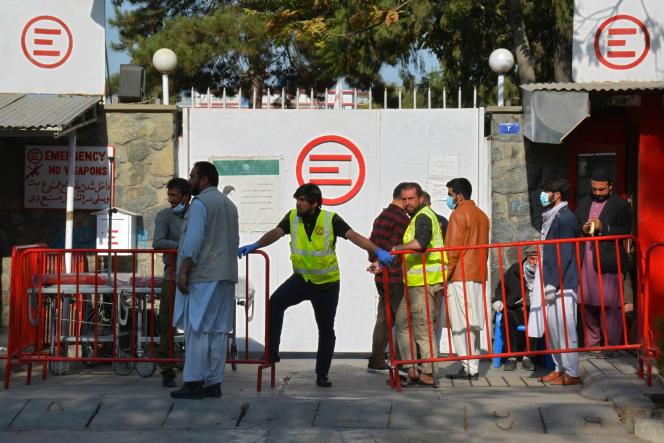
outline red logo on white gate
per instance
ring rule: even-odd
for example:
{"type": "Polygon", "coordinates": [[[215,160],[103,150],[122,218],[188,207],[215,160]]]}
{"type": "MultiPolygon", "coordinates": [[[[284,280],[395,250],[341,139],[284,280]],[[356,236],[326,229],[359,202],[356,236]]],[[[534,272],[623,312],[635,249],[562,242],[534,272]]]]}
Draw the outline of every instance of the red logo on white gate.
{"type": "Polygon", "coordinates": [[[343,137],[335,135],[328,135],[319,137],[311,141],[303,148],[298,157],[296,167],[296,174],[299,185],[306,183],[312,183],[320,186],[324,196],[323,204],[332,206],[342,204],[352,199],[360,190],[364,182],[366,171],[363,157],[357,146],[349,140],[343,137]]]}
{"type": "Polygon", "coordinates": [[[25,26],[22,32],[21,41],[22,50],[27,59],[33,64],[41,68],[50,69],[56,68],[62,65],[67,61],[71,54],[73,49],[73,36],[68,26],[59,18],[45,15],[36,17],[30,20],[25,26]]]}
{"type": "Polygon", "coordinates": [[[627,70],[637,66],[647,57],[650,47],[650,35],[644,23],[633,16],[622,14],[608,18],[600,25],[595,35],[594,47],[597,58],[606,67],[616,70],[627,70]]]}

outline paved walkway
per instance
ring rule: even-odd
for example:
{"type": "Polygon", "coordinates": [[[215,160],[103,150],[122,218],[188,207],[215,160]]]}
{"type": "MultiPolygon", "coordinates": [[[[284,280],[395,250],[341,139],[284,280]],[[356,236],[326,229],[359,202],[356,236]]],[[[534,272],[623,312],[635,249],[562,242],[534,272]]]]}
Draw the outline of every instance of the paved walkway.
{"type": "MultiPolygon", "coordinates": [[[[25,385],[24,374],[14,373],[11,390],[0,392],[0,441],[41,442],[46,441],[127,442],[157,439],[164,441],[230,441],[254,442],[303,441],[386,442],[465,441],[566,442],[573,441],[637,441],[632,432],[632,414],[645,414],[654,407],[647,395],[664,394],[662,387],[646,388],[643,382],[635,377],[632,359],[625,356],[609,360],[591,359],[585,355],[582,360],[584,387],[555,387],[536,382],[536,375],[520,370],[509,372],[483,365],[480,381],[451,382],[443,378],[440,388],[409,388],[398,394],[386,385],[385,376],[365,372],[366,359],[336,359],[330,377],[335,385],[331,389],[317,388],[314,383],[312,360],[286,359],[278,365],[276,389],[266,384],[260,394],[255,391],[256,367],[241,366],[235,373],[228,366],[222,399],[172,401],[157,375],[145,380],[137,375],[117,376],[106,366],[93,370],[85,368],[73,369],[65,376],[50,376],[45,382],[35,376],[33,386],[25,385]]],[[[456,371],[458,363],[443,367],[444,372],[456,371]]]]}

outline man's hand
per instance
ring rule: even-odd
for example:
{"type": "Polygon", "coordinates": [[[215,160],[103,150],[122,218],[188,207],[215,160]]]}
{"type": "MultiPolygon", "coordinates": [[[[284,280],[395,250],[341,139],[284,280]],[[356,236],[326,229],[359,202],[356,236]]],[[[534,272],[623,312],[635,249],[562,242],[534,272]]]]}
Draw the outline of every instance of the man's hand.
{"type": "Polygon", "coordinates": [[[634,311],[634,305],[630,303],[625,303],[623,309],[625,313],[632,312],[634,311]]]}
{"type": "Polygon", "coordinates": [[[555,287],[553,285],[547,284],[545,288],[545,299],[547,303],[553,303],[555,300],[557,291],[555,287]]]}
{"type": "Polygon", "coordinates": [[[492,307],[495,313],[501,313],[503,309],[503,302],[501,301],[496,301],[492,303],[492,307]]]}
{"type": "Polygon", "coordinates": [[[394,256],[393,256],[387,251],[383,249],[379,248],[377,248],[375,252],[376,257],[377,256],[378,260],[382,265],[389,266],[391,265],[394,259],[394,256]]]}
{"type": "Polygon", "coordinates": [[[594,224],[594,229],[595,233],[597,232],[601,232],[603,227],[602,224],[602,222],[598,219],[589,219],[587,223],[590,223],[594,224]]]}
{"type": "Polygon", "coordinates": [[[183,272],[179,272],[176,280],[176,284],[179,290],[185,295],[189,293],[187,286],[187,274],[183,272]]]}
{"type": "Polygon", "coordinates": [[[260,247],[260,244],[257,242],[248,245],[240,246],[237,253],[239,259],[240,259],[245,256],[254,251],[260,247]]]}
{"type": "Polygon", "coordinates": [[[366,270],[370,273],[376,275],[382,273],[382,270],[380,265],[378,261],[374,261],[368,266],[366,270]]]}

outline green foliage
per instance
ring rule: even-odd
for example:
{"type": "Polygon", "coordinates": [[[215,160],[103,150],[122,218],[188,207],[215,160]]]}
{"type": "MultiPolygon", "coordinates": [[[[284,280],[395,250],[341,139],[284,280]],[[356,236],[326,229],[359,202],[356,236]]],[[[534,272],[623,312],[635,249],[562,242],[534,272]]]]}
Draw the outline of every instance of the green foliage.
{"type": "MultiPolygon", "coordinates": [[[[129,51],[133,62],[148,66],[153,94],[158,88],[158,76],[151,69],[151,56],[159,47],[170,47],[178,54],[179,68],[173,77],[177,89],[194,86],[200,90],[210,87],[214,90],[223,86],[262,87],[266,82],[275,87],[285,87],[292,91],[296,87],[321,89],[332,85],[341,76],[353,87],[364,88],[371,86],[380,91],[385,86],[378,72],[383,64],[401,66],[403,73],[403,105],[412,101],[412,88],[417,86],[426,101],[426,88],[431,87],[434,104],[441,105],[443,88],[447,90],[448,106],[456,106],[457,88],[463,88],[464,106],[472,105],[472,89],[477,87],[479,105],[495,104],[496,75],[488,67],[488,55],[497,47],[515,48],[515,39],[510,24],[509,0],[176,0],[113,0],[118,17],[111,23],[120,29],[120,42],[115,48],[129,51]],[[440,69],[426,76],[416,86],[414,78],[402,67],[422,64],[421,50],[431,51],[439,61],[440,69]],[[122,3],[130,8],[121,11],[122,3]]],[[[571,46],[573,0],[520,0],[520,5],[532,59],[524,62],[533,63],[537,81],[553,81],[556,71],[571,46]]],[[[506,98],[516,104],[519,98],[517,73],[509,73],[506,80],[508,88],[506,98]]],[[[374,101],[382,104],[382,94],[374,94],[374,101]]],[[[392,90],[389,103],[395,98],[392,90]]]]}

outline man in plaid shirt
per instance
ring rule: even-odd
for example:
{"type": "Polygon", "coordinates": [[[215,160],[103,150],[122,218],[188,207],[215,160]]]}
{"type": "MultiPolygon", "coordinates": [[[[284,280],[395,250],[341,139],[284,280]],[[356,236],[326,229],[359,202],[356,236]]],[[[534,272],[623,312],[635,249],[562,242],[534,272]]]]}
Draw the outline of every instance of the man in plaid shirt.
{"type": "MultiPolygon", "coordinates": [[[[401,183],[393,190],[393,199],[390,205],[381,212],[374,222],[370,238],[378,247],[390,251],[393,247],[402,243],[404,233],[410,221],[409,217],[404,210],[401,195],[401,190],[405,183],[401,183]]],[[[383,276],[376,262],[376,257],[370,256],[370,260],[374,262],[369,268],[376,274],[375,281],[379,296],[376,321],[373,333],[372,350],[367,369],[370,372],[387,371],[385,350],[388,343],[385,296],[385,290],[383,276]]],[[[403,297],[404,285],[402,271],[402,265],[400,257],[396,256],[393,263],[389,268],[389,290],[391,314],[394,322],[395,314],[403,297]]],[[[396,350],[397,357],[400,354],[396,350]]]]}

